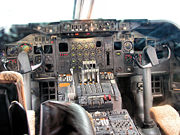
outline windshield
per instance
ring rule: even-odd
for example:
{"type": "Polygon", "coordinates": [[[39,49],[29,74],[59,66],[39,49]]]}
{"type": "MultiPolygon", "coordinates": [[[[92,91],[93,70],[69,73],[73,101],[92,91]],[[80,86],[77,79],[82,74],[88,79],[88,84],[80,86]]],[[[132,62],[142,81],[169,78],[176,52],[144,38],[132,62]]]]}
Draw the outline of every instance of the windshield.
{"type": "MultiPolygon", "coordinates": [[[[94,19],[102,18],[105,19],[115,19],[119,20],[124,19],[138,19],[161,20],[169,20],[177,24],[180,24],[179,7],[179,0],[173,0],[173,2],[169,1],[159,0],[153,0],[146,2],[143,0],[135,0],[137,1],[127,0],[123,1],[117,0],[94,0],[94,6],[92,12],[91,18],[94,19]]],[[[1,14],[0,16],[1,18],[0,27],[4,26],[8,26],[14,24],[26,24],[32,22],[56,22],[62,20],[71,20],[73,16],[73,12],[74,0],[51,0],[53,1],[35,0],[28,1],[20,0],[13,1],[11,0],[8,0],[1,2],[1,6],[0,10],[1,14]]],[[[88,1],[84,1],[84,5],[85,5],[83,10],[86,10],[86,5],[88,5],[88,1]]],[[[85,18],[86,16],[81,17],[85,18]]]]}
{"type": "Polygon", "coordinates": [[[50,2],[51,1],[37,0],[26,1],[22,0],[17,0],[15,1],[7,0],[5,1],[4,1],[0,4],[3,5],[0,9],[1,15],[0,14],[1,19],[0,26],[5,26],[15,24],[26,24],[32,22],[53,22],[63,20],[67,20],[72,19],[73,8],[74,2],[73,0],[63,0],[65,1],[59,0],[53,0],[50,2]]]}

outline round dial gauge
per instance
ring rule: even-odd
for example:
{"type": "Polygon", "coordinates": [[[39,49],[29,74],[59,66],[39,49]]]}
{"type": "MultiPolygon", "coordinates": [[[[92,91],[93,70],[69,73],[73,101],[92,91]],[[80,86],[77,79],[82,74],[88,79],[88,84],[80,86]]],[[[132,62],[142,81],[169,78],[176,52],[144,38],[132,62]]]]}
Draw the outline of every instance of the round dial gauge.
{"type": "Polygon", "coordinates": [[[95,56],[95,52],[93,50],[90,54],[91,56],[95,56]]]}
{"type": "Polygon", "coordinates": [[[27,43],[22,43],[24,44],[21,44],[19,49],[21,53],[21,51],[24,51],[28,53],[31,53],[32,51],[32,46],[31,45],[27,43]]]}
{"type": "Polygon", "coordinates": [[[78,44],[77,48],[78,50],[82,50],[83,48],[84,47],[80,44],[78,44]]]}
{"type": "Polygon", "coordinates": [[[71,45],[71,50],[75,50],[75,45],[71,45]]]}
{"type": "Polygon", "coordinates": [[[89,47],[88,44],[85,44],[84,47],[86,49],[90,48],[89,47]]]}
{"type": "Polygon", "coordinates": [[[89,56],[89,52],[87,51],[85,51],[84,54],[85,57],[88,57],[89,56]]]}
{"type": "Polygon", "coordinates": [[[18,54],[18,51],[17,46],[11,46],[7,48],[7,56],[14,56],[18,54]]]}
{"type": "Polygon", "coordinates": [[[123,46],[124,50],[129,51],[131,51],[133,46],[132,43],[133,42],[128,41],[124,43],[123,46]]]}
{"type": "Polygon", "coordinates": [[[90,47],[93,49],[95,49],[95,44],[94,43],[90,43],[90,47]]]}

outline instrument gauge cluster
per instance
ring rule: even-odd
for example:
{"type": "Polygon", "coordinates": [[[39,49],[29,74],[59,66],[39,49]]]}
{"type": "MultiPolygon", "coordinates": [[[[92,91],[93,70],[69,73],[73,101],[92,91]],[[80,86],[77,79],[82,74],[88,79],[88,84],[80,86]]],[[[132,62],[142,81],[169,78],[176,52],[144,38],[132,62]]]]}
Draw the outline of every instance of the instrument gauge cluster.
{"type": "Polygon", "coordinates": [[[6,51],[6,55],[8,60],[8,63],[6,63],[6,66],[8,70],[14,71],[18,71],[18,60],[17,58],[19,53],[23,51],[28,52],[26,53],[31,53],[32,51],[32,46],[30,44],[26,43],[24,43],[18,44],[20,43],[12,45],[7,45],[6,51]]]}
{"type": "Polygon", "coordinates": [[[133,48],[133,45],[131,41],[126,41],[125,43],[124,41],[123,47],[124,51],[130,52],[133,48]]]}
{"type": "Polygon", "coordinates": [[[6,53],[7,51],[7,56],[14,57],[12,56],[17,56],[18,54],[18,47],[15,45],[11,46],[8,46],[7,49],[6,53]]]}

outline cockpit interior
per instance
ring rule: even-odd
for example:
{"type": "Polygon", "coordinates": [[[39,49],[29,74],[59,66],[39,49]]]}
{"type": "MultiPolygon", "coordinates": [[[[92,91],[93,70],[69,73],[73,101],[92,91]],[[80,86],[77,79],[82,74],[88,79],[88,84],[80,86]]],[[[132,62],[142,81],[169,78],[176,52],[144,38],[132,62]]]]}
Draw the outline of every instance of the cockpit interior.
{"type": "Polygon", "coordinates": [[[82,6],[82,0],[75,0],[74,15],[73,20],[64,20],[56,22],[42,23],[32,23],[21,25],[12,25],[8,34],[2,28],[0,32],[0,93],[0,116],[0,134],[5,135],[25,135],[23,134],[33,135],[117,135],[180,135],[180,119],[179,115],[180,111],[180,28],[171,22],[158,20],[138,19],[127,19],[123,20],[115,19],[90,19],[91,12],[93,5],[93,0],[90,5],[90,10],[87,19],[83,20],[79,18],[82,6]]]}

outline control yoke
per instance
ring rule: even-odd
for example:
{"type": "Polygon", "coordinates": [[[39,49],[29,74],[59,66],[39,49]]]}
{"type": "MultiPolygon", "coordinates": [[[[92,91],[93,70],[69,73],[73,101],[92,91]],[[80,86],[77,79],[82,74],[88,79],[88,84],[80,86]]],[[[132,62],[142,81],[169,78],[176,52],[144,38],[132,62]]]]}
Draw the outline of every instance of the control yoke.
{"type": "Polygon", "coordinates": [[[142,60],[142,64],[139,63],[135,57],[133,58],[139,67],[143,69],[143,94],[144,112],[144,128],[143,132],[146,134],[149,134],[147,133],[152,132],[152,135],[157,134],[158,129],[155,125],[153,121],[150,116],[150,112],[149,111],[153,104],[152,90],[151,81],[151,67],[152,67],[166,61],[166,60],[170,59],[171,53],[170,49],[167,45],[163,45],[164,48],[165,46],[168,50],[168,56],[166,58],[158,59],[157,55],[156,50],[154,47],[150,46],[148,46],[143,49],[142,60]]]}
{"type": "Polygon", "coordinates": [[[168,49],[168,56],[165,58],[158,59],[156,52],[156,49],[154,47],[150,46],[148,46],[143,49],[143,53],[145,57],[144,56],[145,64],[146,65],[141,65],[138,61],[135,55],[133,58],[134,59],[136,63],[139,67],[144,69],[145,68],[151,68],[151,67],[162,63],[168,60],[169,58],[170,60],[171,52],[170,48],[166,45],[163,45],[163,47],[168,49]]]}
{"type": "Polygon", "coordinates": [[[40,63],[35,65],[31,65],[30,62],[28,55],[25,51],[20,52],[18,56],[18,60],[20,64],[20,72],[24,74],[32,71],[38,68],[43,64],[44,58],[43,52],[40,48],[39,51],[41,55],[41,62],[40,63]]]}

